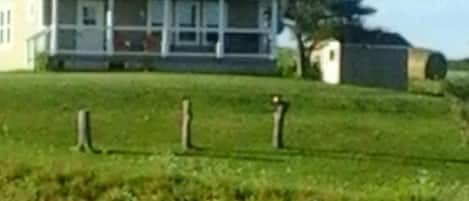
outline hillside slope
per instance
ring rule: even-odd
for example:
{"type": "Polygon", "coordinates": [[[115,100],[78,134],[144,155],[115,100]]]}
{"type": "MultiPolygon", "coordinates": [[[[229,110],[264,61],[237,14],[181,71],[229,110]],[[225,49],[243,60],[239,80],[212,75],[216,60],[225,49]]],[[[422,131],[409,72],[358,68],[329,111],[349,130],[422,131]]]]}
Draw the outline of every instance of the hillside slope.
{"type": "Polygon", "coordinates": [[[453,120],[447,101],[443,98],[420,96],[394,91],[348,87],[335,87],[307,81],[234,76],[154,74],[0,74],[0,168],[6,170],[0,173],[0,199],[33,200],[38,197],[47,200],[48,196],[61,198],[93,200],[126,200],[129,193],[138,200],[161,200],[182,199],[183,194],[191,198],[185,200],[214,200],[217,196],[222,200],[273,200],[272,196],[280,200],[306,200],[314,198],[324,200],[408,200],[416,196],[430,197],[439,200],[441,196],[453,195],[457,201],[468,193],[469,169],[469,149],[460,145],[458,126],[453,120]],[[281,93],[293,105],[287,116],[285,142],[288,148],[279,152],[270,148],[271,114],[270,95],[281,93]],[[107,153],[97,155],[83,155],[68,150],[75,142],[75,121],[77,110],[87,108],[92,112],[93,133],[96,146],[107,153]],[[182,153],[179,147],[180,102],[183,97],[190,97],[194,105],[194,142],[199,149],[188,153],[182,153]],[[163,197],[150,197],[160,191],[163,197]],[[202,192],[219,193],[210,197],[202,192]],[[24,194],[34,188],[35,194],[24,194]],[[454,189],[446,193],[441,189],[454,189]],[[114,192],[116,197],[108,197],[114,192]],[[53,187],[43,189],[44,185],[53,187]]]}

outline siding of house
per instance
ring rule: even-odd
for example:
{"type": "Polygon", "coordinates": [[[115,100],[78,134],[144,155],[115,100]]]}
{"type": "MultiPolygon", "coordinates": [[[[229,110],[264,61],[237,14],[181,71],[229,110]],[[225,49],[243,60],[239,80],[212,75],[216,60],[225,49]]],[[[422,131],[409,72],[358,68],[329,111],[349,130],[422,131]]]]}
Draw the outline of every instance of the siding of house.
{"type": "Polygon", "coordinates": [[[11,27],[11,43],[7,46],[0,47],[0,71],[21,70],[28,70],[26,58],[26,39],[32,34],[40,30],[39,21],[40,18],[36,17],[39,16],[40,12],[41,1],[37,0],[0,0],[0,6],[9,5],[11,9],[11,18],[12,22],[11,27]]]}
{"type": "MultiPolygon", "coordinates": [[[[147,66],[156,71],[171,72],[183,72],[206,73],[226,73],[239,74],[272,75],[275,73],[276,62],[272,60],[268,59],[236,58],[225,58],[221,60],[212,58],[196,57],[173,57],[165,58],[146,56],[119,56],[111,58],[113,61],[121,64],[125,63],[126,69],[141,68],[142,66],[147,66]]],[[[72,70],[107,71],[106,63],[108,58],[104,56],[67,56],[58,56],[58,58],[66,60],[65,70],[72,70]]]]}

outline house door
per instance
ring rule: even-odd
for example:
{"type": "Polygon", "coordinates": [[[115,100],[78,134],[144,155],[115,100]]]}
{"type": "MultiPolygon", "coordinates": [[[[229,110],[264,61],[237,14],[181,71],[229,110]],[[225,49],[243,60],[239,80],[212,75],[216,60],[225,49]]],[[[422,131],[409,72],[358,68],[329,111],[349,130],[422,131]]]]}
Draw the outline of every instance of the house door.
{"type": "Polygon", "coordinates": [[[200,1],[196,0],[179,0],[176,7],[177,11],[176,10],[176,15],[177,32],[176,41],[178,45],[198,45],[200,40],[200,18],[201,14],[200,9],[201,5],[200,1]]]}
{"type": "Polygon", "coordinates": [[[89,51],[91,50],[96,51],[100,51],[104,50],[104,17],[104,5],[103,1],[89,0],[79,0],[77,8],[77,26],[80,28],[77,32],[77,50],[82,51],[89,51]]]}
{"type": "Polygon", "coordinates": [[[176,27],[177,25],[176,41],[177,45],[199,46],[200,45],[213,45],[216,43],[217,31],[219,17],[218,16],[219,14],[218,1],[211,1],[189,0],[177,0],[176,3],[176,27]]]}

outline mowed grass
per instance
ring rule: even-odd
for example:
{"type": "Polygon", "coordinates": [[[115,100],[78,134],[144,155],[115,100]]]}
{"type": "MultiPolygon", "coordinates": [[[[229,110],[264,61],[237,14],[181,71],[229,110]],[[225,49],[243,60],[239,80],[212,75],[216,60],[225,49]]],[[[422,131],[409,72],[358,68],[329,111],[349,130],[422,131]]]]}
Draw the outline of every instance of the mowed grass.
{"type": "Polygon", "coordinates": [[[44,199],[99,200],[132,200],[128,196],[140,200],[272,200],[340,200],[464,200],[469,192],[469,149],[461,145],[458,125],[450,111],[450,104],[445,97],[432,97],[387,90],[358,88],[346,86],[331,86],[309,81],[239,76],[140,73],[40,74],[13,73],[0,75],[0,171],[0,197],[25,200],[44,199]],[[77,110],[87,108],[91,111],[94,142],[98,149],[105,150],[107,154],[80,154],[69,150],[75,143],[76,118],[77,110]],[[286,119],[285,138],[287,149],[278,151],[271,148],[272,107],[270,103],[272,94],[282,94],[292,104],[286,119]],[[193,138],[198,150],[182,153],[179,144],[180,104],[183,97],[190,97],[193,102],[194,112],[193,138]],[[172,197],[144,197],[171,189],[172,197]],[[69,190],[75,185],[73,178],[78,178],[82,191],[69,190]],[[38,188],[50,183],[54,184],[54,190],[38,188]],[[105,197],[115,189],[116,197],[105,197]],[[218,192],[218,196],[206,197],[210,192],[218,192]],[[187,182],[176,182],[175,175],[187,182]],[[23,192],[37,192],[29,197],[23,192]],[[154,191],[145,191],[148,187],[154,191]]]}

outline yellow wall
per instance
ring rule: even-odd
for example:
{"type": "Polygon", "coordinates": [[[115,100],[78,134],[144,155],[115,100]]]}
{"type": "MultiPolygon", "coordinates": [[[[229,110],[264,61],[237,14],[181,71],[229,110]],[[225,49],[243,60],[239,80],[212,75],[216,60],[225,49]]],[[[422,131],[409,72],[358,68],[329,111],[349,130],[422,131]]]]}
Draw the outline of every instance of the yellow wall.
{"type": "Polygon", "coordinates": [[[39,30],[39,24],[40,18],[36,17],[40,15],[41,9],[40,10],[41,0],[0,0],[0,5],[10,5],[11,7],[12,22],[11,29],[12,33],[11,34],[12,40],[9,46],[3,47],[0,48],[0,71],[25,70],[33,70],[28,67],[26,59],[26,39],[31,35],[35,33],[39,30]]]}

